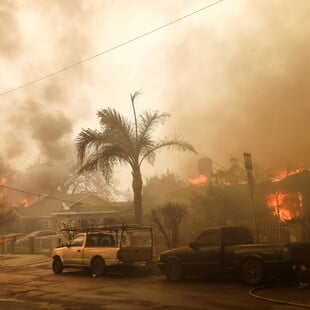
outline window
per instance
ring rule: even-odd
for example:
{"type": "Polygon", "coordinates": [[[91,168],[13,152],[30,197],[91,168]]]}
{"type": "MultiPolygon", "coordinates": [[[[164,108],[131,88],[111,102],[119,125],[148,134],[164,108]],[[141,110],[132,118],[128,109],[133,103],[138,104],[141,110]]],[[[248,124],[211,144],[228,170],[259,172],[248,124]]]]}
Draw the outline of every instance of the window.
{"type": "Polygon", "coordinates": [[[97,246],[98,244],[98,234],[97,236],[95,235],[88,235],[87,237],[86,246],[91,247],[97,246]]]}
{"type": "Polygon", "coordinates": [[[76,237],[71,241],[70,246],[81,246],[83,245],[84,237],[85,236],[78,236],[76,237]]]}
{"type": "Polygon", "coordinates": [[[103,235],[100,241],[100,245],[104,247],[113,247],[115,246],[115,242],[113,236],[111,235],[103,235]]]}
{"type": "Polygon", "coordinates": [[[247,229],[239,228],[226,228],[223,232],[223,241],[225,245],[245,244],[249,244],[253,243],[252,237],[250,233],[247,229]]]}
{"type": "Polygon", "coordinates": [[[207,231],[202,233],[196,240],[195,244],[198,246],[204,247],[205,246],[216,246],[220,245],[220,231],[216,230],[218,231],[207,231]]]}

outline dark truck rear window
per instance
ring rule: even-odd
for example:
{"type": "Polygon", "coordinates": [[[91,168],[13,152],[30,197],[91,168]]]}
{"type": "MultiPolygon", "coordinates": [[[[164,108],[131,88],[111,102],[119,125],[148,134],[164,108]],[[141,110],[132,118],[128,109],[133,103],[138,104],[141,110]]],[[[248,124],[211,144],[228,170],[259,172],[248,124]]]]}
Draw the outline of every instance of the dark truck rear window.
{"type": "Polygon", "coordinates": [[[249,244],[253,244],[253,239],[248,229],[246,228],[240,228],[228,227],[223,229],[223,244],[226,245],[249,244]]]}

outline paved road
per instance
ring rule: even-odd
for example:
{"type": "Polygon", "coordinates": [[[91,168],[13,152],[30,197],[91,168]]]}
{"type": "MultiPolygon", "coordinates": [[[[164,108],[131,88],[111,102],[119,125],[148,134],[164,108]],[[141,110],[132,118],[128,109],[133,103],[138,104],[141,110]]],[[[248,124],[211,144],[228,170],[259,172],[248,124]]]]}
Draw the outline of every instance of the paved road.
{"type": "Polygon", "coordinates": [[[235,281],[200,281],[189,280],[178,283],[171,283],[162,276],[128,276],[112,275],[94,278],[89,276],[87,272],[75,270],[67,271],[60,275],[54,275],[48,268],[27,268],[10,268],[0,269],[0,309],[10,310],[31,309],[49,309],[62,310],[99,309],[113,310],[168,309],[184,310],[195,309],[235,309],[241,310],[250,309],[279,310],[285,309],[289,310],[300,309],[294,307],[274,304],[254,299],[248,295],[249,288],[235,281]]]}

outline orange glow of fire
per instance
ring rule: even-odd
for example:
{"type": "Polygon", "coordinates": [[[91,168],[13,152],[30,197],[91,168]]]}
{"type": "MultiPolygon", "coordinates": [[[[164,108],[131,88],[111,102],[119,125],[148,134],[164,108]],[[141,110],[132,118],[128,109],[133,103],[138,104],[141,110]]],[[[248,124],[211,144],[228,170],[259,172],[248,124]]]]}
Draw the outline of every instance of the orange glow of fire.
{"type": "Polygon", "coordinates": [[[21,202],[21,203],[25,208],[29,207],[30,203],[28,199],[24,198],[21,202]]]}
{"type": "Polygon", "coordinates": [[[189,184],[196,185],[205,185],[207,182],[207,177],[203,175],[201,175],[196,178],[188,178],[187,181],[189,184]]]}
{"type": "Polygon", "coordinates": [[[283,180],[285,177],[299,173],[305,169],[299,168],[289,171],[287,170],[282,170],[279,174],[279,175],[271,179],[271,182],[277,182],[283,180]]]}
{"type": "Polygon", "coordinates": [[[7,183],[7,179],[5,177],[1,177],[0,180],[0,185],[5,185],[7,183]]]}
{"type": "Polygon", "coordinates": [[[280,220],[283,221],[289,220],[295,217],[296,217],[300,216],[302,205],[302,197],[301,193],[286,193],[279,192],[275,193],[272,193],[266,196],[267,204],[267,206],[272,209],[274,215],[279,217],[280,220]]]}

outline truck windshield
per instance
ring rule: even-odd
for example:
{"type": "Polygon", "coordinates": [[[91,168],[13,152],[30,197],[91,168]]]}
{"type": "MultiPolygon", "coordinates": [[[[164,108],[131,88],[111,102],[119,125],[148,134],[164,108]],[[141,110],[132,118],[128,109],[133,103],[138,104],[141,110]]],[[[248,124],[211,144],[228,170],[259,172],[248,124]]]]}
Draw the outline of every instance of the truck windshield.
{"type": "Polygon", "coordinates": [[[247,244],[251,244],[254,242],[253,241],[252,237],[248,229],[238,228],[225,228],[223,232],[223,241],[224,245],[228,245],[247,244]]]}

